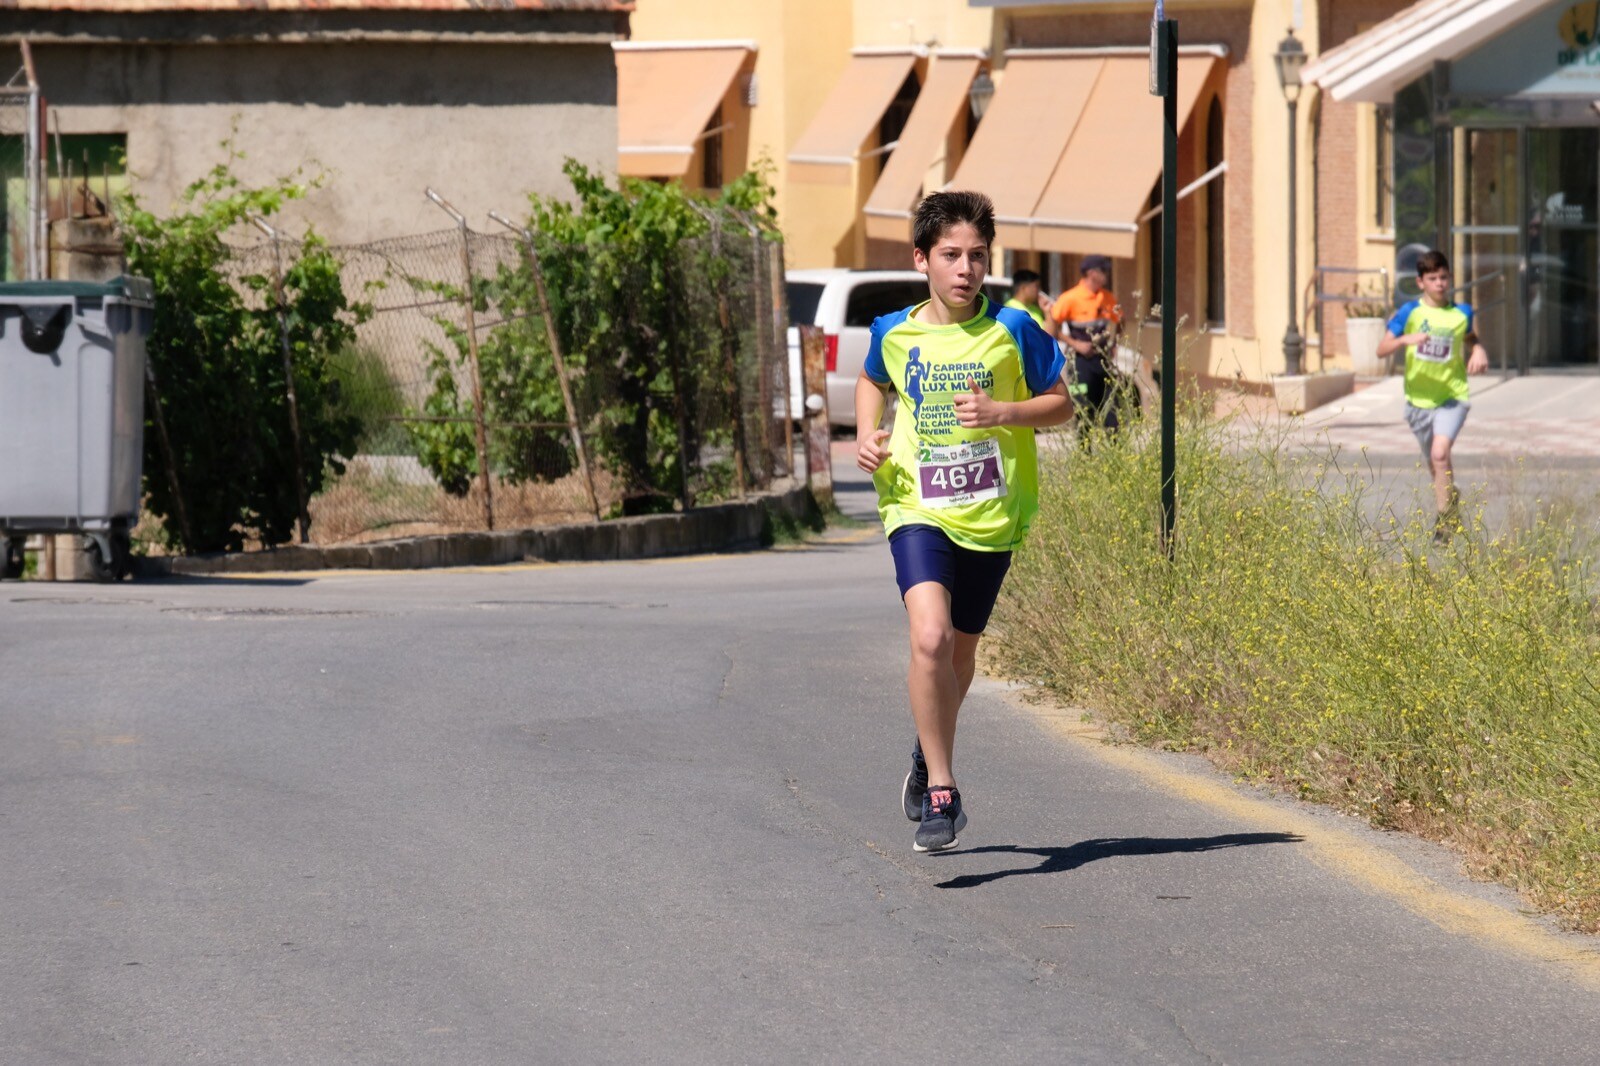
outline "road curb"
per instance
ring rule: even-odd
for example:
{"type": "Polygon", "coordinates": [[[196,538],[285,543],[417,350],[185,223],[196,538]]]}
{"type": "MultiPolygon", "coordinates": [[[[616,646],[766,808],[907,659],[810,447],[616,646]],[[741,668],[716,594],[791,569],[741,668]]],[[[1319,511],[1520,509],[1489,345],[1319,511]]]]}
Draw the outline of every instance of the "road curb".
{"type": "Polygon", "coordinates": [[[775,524],[812,524],[820,521],[820,511],[808,487],[803,485],[783,491],[752,495],[745,500],[714,505],[685,512],[504,531],[431,535],[352,545],[326,546],[290,546],[261,551],[187,556],[135,558],[135,578],[334,569],[400,570],[493,565],[530,561],[557,562],[629,560],[755,548],[771,543],[775,524]]]}

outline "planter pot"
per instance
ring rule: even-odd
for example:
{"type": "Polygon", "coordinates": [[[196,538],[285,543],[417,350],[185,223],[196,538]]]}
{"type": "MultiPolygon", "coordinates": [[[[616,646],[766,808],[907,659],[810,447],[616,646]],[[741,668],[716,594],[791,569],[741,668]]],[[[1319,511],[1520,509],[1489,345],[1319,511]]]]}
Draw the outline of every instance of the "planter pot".
{"type": "Polygon", "coordinates": [[[1347,346],[1352,362],[1352,369],[1358,377],[1382,377],[1389,372],[1390,358],[1380,358],[1377,354],[1378,345],[1386,333],[1386,320],[1379,318],[1348,318],[1345,323],[1347,346]]]}
{"type": "Polygon", "coordinates": [[[1303,413],[1353,392],[1355,374],[1347,371],[1331,371],[1317,374],[1297,375],[1280,375],[1272,379],[1276,404],[1280,412],[1298,414],[1303,413]]]}

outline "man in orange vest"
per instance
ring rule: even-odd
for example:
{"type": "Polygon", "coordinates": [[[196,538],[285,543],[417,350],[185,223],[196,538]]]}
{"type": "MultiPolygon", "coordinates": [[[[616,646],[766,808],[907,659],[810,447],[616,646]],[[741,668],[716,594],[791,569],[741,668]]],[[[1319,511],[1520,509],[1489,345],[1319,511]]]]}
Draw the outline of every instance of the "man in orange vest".
{"type": "Polygon", "coordinates": [[[1063,326],[1062,341],[1073,357],[1075,376],[1073,397],[1079,408],[1109,432],[1115,432],[1118,426],[1114,366],[1107,365],[1115,358],[1117,338],[1122,321],[1120,305],[1108,286],[1111,262],[1105,255],[1093,254],[1084,257],[1080,265],[1081,281],[1058,297],[1051,309],[1051,319],[1063,326]]]}

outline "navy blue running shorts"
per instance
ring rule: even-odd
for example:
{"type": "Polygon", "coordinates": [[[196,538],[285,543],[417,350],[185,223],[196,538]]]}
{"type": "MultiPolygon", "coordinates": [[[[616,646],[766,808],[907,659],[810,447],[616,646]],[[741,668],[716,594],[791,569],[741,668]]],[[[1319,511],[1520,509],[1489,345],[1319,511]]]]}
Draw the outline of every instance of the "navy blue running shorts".
{"type": "Polygon", "coordinates": [[[950,592],[953,629],[969,635],[978,635],[984,631],[1011,561],[1011,551],[990,552],[973,550],[956,545],[942,529],[924,523],[898,526],[888,537],[895,564],[897,581],[903,600],[907,590],[920,583],[936,580],[950,592]]]}

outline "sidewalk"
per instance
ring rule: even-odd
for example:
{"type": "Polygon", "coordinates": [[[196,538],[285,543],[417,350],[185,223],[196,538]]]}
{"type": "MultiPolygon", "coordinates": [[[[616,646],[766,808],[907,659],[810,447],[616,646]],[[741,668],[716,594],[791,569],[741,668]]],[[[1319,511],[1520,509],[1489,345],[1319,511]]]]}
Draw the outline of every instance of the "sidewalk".
{"type": "MultiPolygon", "coordinates": [[[[1455,451],[1458,457],[1541,457],[1555,459],[1600,459],[1600,376],[1539,375],[1505,378],[1486,375],[1472,380],[1471,414],[1455,451]]],[[[1385,455],[1421,456],[1403,417],[1404,396],[1401,378],[1396,376],[1308,413],[1300,419],[1300,434],[1308,443],[1321,438],[1349,450],[1365,449],[1385,455]]]]}

